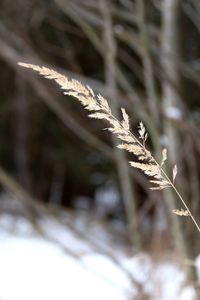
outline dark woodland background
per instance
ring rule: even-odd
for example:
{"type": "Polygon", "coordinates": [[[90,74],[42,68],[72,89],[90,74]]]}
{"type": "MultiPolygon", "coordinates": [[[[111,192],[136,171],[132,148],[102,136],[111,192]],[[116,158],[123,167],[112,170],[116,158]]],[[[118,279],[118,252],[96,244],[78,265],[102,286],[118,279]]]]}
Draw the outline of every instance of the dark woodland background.
{"type": "Polygon", "coordinates": [[[125,107],[130,115],[132,130],[136,133],[139,120],[144,123],[149,133],[148,146],[159,160],[162,148],[167,147],[169,152],[168,169],[170,176],[175,162],[178,167],[177,185],[198,221],[200,221],[200,128],[200,0],[154,0],[150,1],[138,0],[101,0],[97,1],[91,0],[31,0],[1,0],[0,6],[0,154],[2,193],[5,188],[14,191],[20,189],[48,206],[54,206],[92,212],[101,209],[100,217],[111,222],[117,220],[127,225],[129,239],[136,248],[145,247],[157,242],[161,246],[185,252],[192,241],[194,255],[199,251],[199,239],[195,238],[197,232],[189,218],[181,219],[171,213],[173,208],[181,208],[180,204],[170,191],[164,193],[150,191],[147,178],[142,174],[128,165],[128,157],[120,150],[116,149],[116,140],[103,129],[106,125],[99,121],[89,119],[85,111],[75,99],[63,95],[57,85],[17,66],[18,61],[47,66],[91,86],[96,93],[100,93],[107,98],[115,114],[119,115],[120,107],[125,107]],[[17,187],[9,184],[5,179],[6,173],[18,182],[17,187]]]}

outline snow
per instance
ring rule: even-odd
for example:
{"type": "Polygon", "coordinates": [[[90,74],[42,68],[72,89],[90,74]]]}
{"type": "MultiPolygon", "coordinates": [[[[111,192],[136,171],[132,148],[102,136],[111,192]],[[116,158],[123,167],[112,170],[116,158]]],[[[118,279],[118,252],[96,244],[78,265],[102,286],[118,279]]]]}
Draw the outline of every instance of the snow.
{"type": "Polygon", "coordinates": [[[145,284],[148,280],[151,275],[152,267],[152,262],[149,256],[144,253],[140,253],[140,254],[134,256],[133,258],[124,260],[124,265],[127,269],[131,273],[133,277],[137,282],[141,284],[145,284]],[[142,273],[141,271],[142,269],[142,273]]]}
{"type": "MultiPolygon", "coordinates": [[[[86,239],[76,234],[69,226],[63,225],[53,220],[46,217],[40,223],[41,228],[48,238],[44,239],[35,232],[29,222],[21,217],[16,219],[8,215],[1,215],[0,222],[0,300],[64,300],[68,299],[77,300],[97,300],[108,299],[123,300],[136,299],[137,291],[137,284],[140,284],[144,293],[152,300],[191,300],[195,299],[194,291],[192,287],[184,285],[185,275],[181,269],[172,261],[162,261],[156,262],[146,253],[139,253],[131,257],[127,255],[126,251],[119,251],[112,246],[112,255],[107,255],[96,248],[86,239]],[[131,275],[133,283],[129,280],[131,275]],[[118,263],[115,262],[117,257],[118,263]]],[[[100,240],[104,229],[98,230],[99,226],[97,226],[96,231],[100,240]]],[[[103,233],[103,241],[105,242],[106,233],[103,233]]],[[[78,224],[84,225],[84,220],[78,224]]],[[[200,263],[199,257],[196,264],[200,263]]],[[[110,244],[106,246],[110,250],[110,244]]],[[[88,227],[89,234],[91,233],[88,227]]]]}
{"type": "Polygon", "coordinates": [[[180,109],[180,108],[173,106],[168,106],[170,107],[166,107],[165,110],[165,116],[169,118],[170,119],[177,120],[181,120],[183,116],[183,114],[181,110],[180,109]]]}
{"type": "Polygon", "coordinates": [[[96,189],[95,196],[95,205],[97,212],[99,216],[103,216],[107,214],[108,213],[112,213],[116,212],[120,205],[120,195],[115,185],[111,184],[106,184],[108,185],[105,185],[96,189]]]}
{"type": "Polygon", "coordinates": [[[85,299],[89,300],[98,299],[109,297],[108,299],[117,299],[121,300],[126,299],[123,295],[123,288],[117,287],[116,283],[105,279],[95,268],[86,268],[73,258],[64,254],[58,247],[54,246],[47,242],[37,239],[12,238],[4,242],[0,249],[0,266],[1,264],[0,280],[1,284],[0,291],[1,298],[4,300],[21,299],[19,300],[46,299],[50,300],[57,299],[61,300],[68,299],[85,299]]]}
{"type": "Polygon", "coordinates": [[[97,253],[95,253],[88,255],[84,255],[83,260],[90,269],[95,273],[97,269],[98,271],[98,276],[105,279],[104,280],[104,281],[113,285],[117,287],[117,289],[121,290],[126,289],[131,289],[130,283],[127,279],[127,278],[126,274],[115,265],[112,263],[110,259],[97,253]]]}

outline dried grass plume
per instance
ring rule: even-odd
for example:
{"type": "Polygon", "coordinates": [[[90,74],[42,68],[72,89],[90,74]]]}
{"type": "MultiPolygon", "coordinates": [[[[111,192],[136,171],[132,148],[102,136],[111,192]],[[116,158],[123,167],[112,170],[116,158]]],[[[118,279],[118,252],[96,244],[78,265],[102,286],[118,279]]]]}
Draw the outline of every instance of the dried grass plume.
{"type": "Polygon", "coordinates": [[[116,135],[121,142],[118,146],[118,148],[125,150],[131,153],[136,157],[135,161],[130,161],[131,166],[141,170],[149,177],[149,181],[152,185],[149,189],[156,190],[162,190],[169,187],[174,189],[175,193],[177,194],[185,209],[177,210],[173,210],[174,213],[178,215],[190,216],[198,230],[200,233],[200,228],[190,211],[187,205],[178,191],[175,186],[175,179],[178,171],[176,164],[172,171],[172,179],[170,179],[163,169],[163,166],[167,159],[167,149],[164,148],[162,152],[162,159],[160,163],[158,163],[146,147],[146,142],[148,135],[145,127],[142,122],[139,123],[138,134],[136,137],[130,130],[129,117],[124,108],[121,109],[122,116],[122,120],[119,120],[113,115],[107,100],[101,95],[96,95],[90,87],[84,85],[78,81],[73,79],[69,79],[65,76],[51,69],[31,64],[23,63],[20,62],[19,65],[23,67],[31,69],[37,72],[46,78],[54,80],[58,84],[65,94],[75,97],[84,107],[85,109],[89,111],[89,117],[96,119],[103,119],[110,125],[106,129],[116,135]]]}

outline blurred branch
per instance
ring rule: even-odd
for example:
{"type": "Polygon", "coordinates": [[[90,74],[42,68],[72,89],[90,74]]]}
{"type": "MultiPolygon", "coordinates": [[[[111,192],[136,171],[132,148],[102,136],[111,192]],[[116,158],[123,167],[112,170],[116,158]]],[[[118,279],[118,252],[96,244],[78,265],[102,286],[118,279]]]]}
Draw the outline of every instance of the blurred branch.
{"type": "Polygon", "coordinates": [[[2,167],[0,167],[0,182],[6,190],[10,192],[14,195],[16,196],[16,198],[20,200],[25,210],[25,213],[30,221],[33,225],[37,232],[41,234],[41,230],[36,221],[45,211],[44,207],[38,202],[34,202],[36,201],[30,196],[28,192],[27,192],[14,180],[4,171],[2,167]]]}
{"type": "Polygon", "coordinates": [[[182,5],[184,13],[189,17],[192,22],[199,32],[200,34],[200,4],[198,0],[191,0],[184,3],[184,1],[182,5]]]}
{"type": "MultiPolygon", "coordinates": [[[[63,105],[59,102],[55,100],[51,92],[49,91],[47,86],[34,76],[26,76],[26,80],[28,80],[34,87],[34,89],[38,94],[43,102],[44,101],[50,109],[54,111],[61,121],[77,136],[86,143],[96,148],[100,151],[110,159],[113,160],[113,153],[111,147],[110,147],[100,140],[90,132],[85,129],[71,114],[67,109],[67,107],[63,105]]],[[[21,51],[18,52],[15,48],[21,49],[20,46],[23,47],[23,41],[20,40],[16,42],[16,46],[12,46],[2,39],[0,33],[0,56],[14,69],[18,70],[17,62],[20,61],[36,62],[36,63],[41,65],[43,64],[40,60],[31,50],[24,54],[19,54],[23,52],[21,51]]],[[[109,92],[107,87],[103,84],[93,80],[87,79],[85,77],[74,75],[74,73],[68,72],[62,70],[62,73],[68,77],[75,77],[79,80],[87,84],[91,84],[92,88],[102,90],[108,95],[109,92]]],[[[138,172],[136,172],[132,168],[131,173],[135,181],[140,183],[141,186],[147,191],[146,178],[138,172]]],[[[6,36],[10,32],[5,31],[6,36]]],[[[12,36],[12,33],[9,35],[12,36]]],[[[12,41],[15,41],[13,38],[12,41]]]]}
{"type": "Polygon", "coordinates": [[[70,1],[66,7],[66,3],[62,0],[54,0],[57,5],[74,21],[72,22],[76,22],[89,38],[93,43],[93,44],[99,53],[100,52],[102,55],[104,51],[104,48],[98,36],[92,26],[89,25],[88,22],[84,21],[76,10],[75,8],[77,7],[72,3],[70,1]]]}
{"type": "MultiPolygon", "coordinates": [[[[120,20],[128,22],[135,24],[137,21],[137,16],[135,15],[133,15],[133,6],[131,2],[130,3],[126,9],[125,8],[121,9],[122,8],[109,1],[110,9],[110,13],[114,16],[112,17],[116,17],[120,18],[120,20]],[[131,13],[130,11],[131,9],[131,13]]],[[[97,9],[96,3],[92,0],[93,1],[80,1],[79,4],[83,6],[80,8],[84,9],[84,7],[88,9],[98,10],[97,9]]],[[[124,5],[124,0],[123,3],[124,5]]]]}

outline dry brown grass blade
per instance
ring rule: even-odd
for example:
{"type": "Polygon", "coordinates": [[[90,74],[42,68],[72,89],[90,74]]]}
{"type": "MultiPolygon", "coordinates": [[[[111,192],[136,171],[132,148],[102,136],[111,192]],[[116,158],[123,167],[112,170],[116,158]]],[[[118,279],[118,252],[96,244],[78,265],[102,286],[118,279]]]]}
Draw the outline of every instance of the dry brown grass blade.
{"type": "Polygon", "coordinates": [[[188,211],[181,208],[182,209],[176,209],[172,210],[173,213],[180,216],[190,216],[190,213],[188,211]]]}

